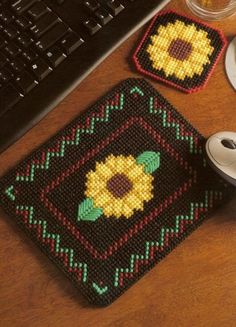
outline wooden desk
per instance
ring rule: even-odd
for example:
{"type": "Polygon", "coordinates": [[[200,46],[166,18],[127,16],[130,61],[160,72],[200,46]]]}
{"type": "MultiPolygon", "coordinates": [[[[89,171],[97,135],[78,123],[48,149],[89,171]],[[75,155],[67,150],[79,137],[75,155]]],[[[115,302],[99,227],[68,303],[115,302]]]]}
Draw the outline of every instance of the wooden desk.
{"type": "MultiPolygon", "coordinates": [[[[116,327],[150,326],[179,327],[199,326],[208,327],[231,327],[236,326],[236,199],[214,215],[165,259],[108,308],[90,308],[83,298],[57,269],[17,227],[11,219],[1,212],[0,219],[0,327],[88,327],[92,326],[101,327],[109,326],[116,327]]],[[[131,76],[139,76],[128,63],[130,52],[137,40],[140,32],[135,34],[106,60],[75,90],[52,112],[20,140],[0,156],[0,171],[1,175],[52,135],[117,82],[131,76]]],[[[184,116],[207,137],[218,130],[236,130],[235,111],[236,94],[228,82],[224,72],[224,58],[222,58],[208,84],[204,90],[195,94],[187,95],[158,83],[153,82],[154,86],[175,105],[184,116]]],[[[236,17],[212,25],[223,29],[229,40],[236,34],[236,17]]],[[[189,13],[183,1],[175,0],[168,6],[184,13],[189,13]]]]}

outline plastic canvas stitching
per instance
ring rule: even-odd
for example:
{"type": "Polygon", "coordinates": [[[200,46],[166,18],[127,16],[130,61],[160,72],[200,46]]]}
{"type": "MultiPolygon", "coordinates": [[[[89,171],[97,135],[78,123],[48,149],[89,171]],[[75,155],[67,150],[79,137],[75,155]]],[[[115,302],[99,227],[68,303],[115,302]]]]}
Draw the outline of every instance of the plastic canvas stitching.
{"type": "Polygon", "coordinates": [[[216,64],[225,48],[227,42],[222,32],[213,28],[206,24],[197,20],[177,13],[173,11],[165,11],[158,14],[153,20],[150,26],[142,39],[133,56],[133,58],[136,68],[141,72],[155,79],[166,83],[188,93],[199,91],[205,86],[211,75],[216,64]]]}
{"type": "Polygon", "coordinates": [[[159,93],[143,80],[130,79],[121,83],[93,106],[29,156],[0,180],[0,205],[11,216],[15,217],[17,223],[90,301],[100,305],[107,305],[113,301],[150,269],[163,258],[206,219],[210,212],[229,198],[232,190],[207,165],[202,151],[204,139],[159,93]]]}

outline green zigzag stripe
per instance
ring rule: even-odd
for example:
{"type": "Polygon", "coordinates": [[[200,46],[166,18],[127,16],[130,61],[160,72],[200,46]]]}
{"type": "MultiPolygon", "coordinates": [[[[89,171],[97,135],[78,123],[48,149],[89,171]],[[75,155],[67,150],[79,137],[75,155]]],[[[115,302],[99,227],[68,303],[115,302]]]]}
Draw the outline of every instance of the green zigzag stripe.
{"type": "Polygon", "coordinates": [[[162,121],[163,127],[168,127],[175,128],[176,130],[176,136],[177,140],[189,141],[190,151],[190,153],[200,153],[202,152],[200,148],[194,148],[194,139],[192,136],[186,135],[181,134],[180,127],[181,126],[177,123],[173,121],[171,122],[167,120],[167,111],[161,108],[155,109],[154,106],[154,98],[152,97],[151,96],[149,106],[149,110],[151,114],[157,114],[162,115],[162,121]]]}
{"type": "Polygon", "coordinates": [[[59,234],[51,233],[50,234],[47,230],[47,222],[44,220],[38,219],[34,219],[34,208],[31,206],[17,206],[16,209],[21,212],[28,211],[28,220],[29,224],[36,226],[37,226],[41,225],[42,229],[42,235],[43,239],[51,239],[55,241],[55,252],[58,253],[64,253],[68,255],[69,267],[73,269],[79,269],[83,270],[83,275],[82,280],[84,283],[87,282],[87,265],[86,263],[76,262],[74,258],[74,251],[72,248],[62,247],[61,244],[61,238],[59,234]]]}
{"type": "Polygon", "coordinates": [[[102,287],[98,286],[97,284],[93,282],[92,285],[96,292],[100,295],[102,295],[108,291],[108,286],[102,287]]]}
{"type": "Polygon", "coordinates": [[[5,194],[7,195],[10,200],[15,201],[16,197],[14,193],[14,186],[12,185],[10,186],[5,190],[5,194]]]}
{"type": "Polygon", "coordinates": [[[219,192],[221,193],[209,191],[211,192],[206,191],[205,196],[204,202],[198,203],[191,203],[190,207],[190,211],[188,215],[178,215],[176,216],[175,227],[173,228],[168,228],[164,227],[161,229],[159,241],[150,241],[146,242],[144,254],[132,254],[130,257],[130,263],[128,268],[116,268],[115,275],[114,286],[117,287],[119,286],[119,279],[120,273],[133,273],[135,270],[135,266],[137,261],[144,260],[149,260],[150,256],[150,248],[153,247],[160,247],[164,246],[164,241],[167,234],[172,233],[176,234],[179,232],[180,222],[183,221],[193,221],[194,217],[194,213],[196,208],[208,208],[210,202],[213,197],[222,196],[221,192],[219,192]]]}
{"type": "Polygon", "coordinates": [[[66,146],[77,145],[80,143],[81,135],[84,134],[94,134],[96,125],[98,123],[105,122],[105,123],[109,121],[110,117],[110,112],[113,110],[122,110],[124,106],[124,94],[121,94],[120,97],[119,101],[119,105],[107,105],[105,108],[105,113],[103,117],[96,116],[91,118],[90,122],[90,126],[87,128],[78,128],[75,134],[75,135],[74,139],[68,140],[62,140],[59,150],[56,152],[51,152],[49,151],[47,152],[45,161],[43,163],[35,164],[31,164],[29,176],[21,175],[17,175],[16,177],[16,181],[23,181],[27,182],[30,181],[30,182],[34,181],[35,173],[36,169],[44,170],[48,170],[50,165],[51,158],[56,157],[64,157],[65,153],[65,150],[66,146]]]}
{"type": "Polygon", "coordinates": [[[138,94],[142,96],[144,96],[144,92],[138,87],[135,87],[131,89],[130,94],[134,94],[134,93],[138,94]]]}
{"type": "MultiPolygon", "coordinates": [[[[100,122],[108,122],[110,118],[110,112],[113,110],[122,110],[124,106],[124,94],[120,94],[120,101],[119,105],[107,105],[105,108],[105,113],[103,117],[92,117],[88,128],[78,128],[73,139],[69,140],[62,140],[58,152],[47,151],[45,161],[37,164],[33,163],[31,164],[29,176],[17,174],[16,181],[26,182],[30,181],[30,182],[34,181],[35,173],[36,170],[49,170],[51,158],[56,157],[64,157],[65,153],[65,147],[73,145],[77,145],[80,143],[81,135],[84,134],[94,134],[95,130],[96,124],[100,122]]],[[[162,121],[163,127],[171,127],[176,129],[176,138],[179,140],[188,141],[190,145],[190,151],[191,153],[195,152],[196,153],[200,151],[200,149],[194,149],[194,140],[192,136],[185,135],[181,134],[180,125],[174,121],[170,122],[167,119],[167,111],[161,108],[157,109],[154,108],[154,99],[155,98],[151,97],[149,110],[151,114],[158,114],[162,115],[162,121]]],[[[135,87],[131,91],[136,91],[135,87]]]]}

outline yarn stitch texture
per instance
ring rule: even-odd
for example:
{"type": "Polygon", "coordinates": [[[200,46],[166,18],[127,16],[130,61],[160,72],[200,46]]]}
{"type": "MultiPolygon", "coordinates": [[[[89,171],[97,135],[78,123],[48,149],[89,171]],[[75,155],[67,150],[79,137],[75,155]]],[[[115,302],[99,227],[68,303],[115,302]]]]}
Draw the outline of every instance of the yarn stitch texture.
{"type": "Polygon", "coordinates": [[[179,14],[173,11],[165,11],[156,15],[133,55],[133,59],[137,70],[157,80],[160,80],[185,92],[190,93],[198,91],[204,87],[209,79],[220,56],[225,48],[227,42],[222,32],[211,27],[206,24],[191,18],[179,14]]]}
{"type": "Polygon", "coordinates": [[[86,297],[90,302],[100,305],[107,305],[113,301],[170,252],[186,237],[204,221],[211,211],[228,199],[232,189],[224,182],[207,166],[203,153],[204,139],[155,89],[142,79],[128,79],[117,86],[98,102],[24,160],[0,180],[0,203],[9,216],[15,218],[17,222],[49,258],[54,262],[86,297]]]}

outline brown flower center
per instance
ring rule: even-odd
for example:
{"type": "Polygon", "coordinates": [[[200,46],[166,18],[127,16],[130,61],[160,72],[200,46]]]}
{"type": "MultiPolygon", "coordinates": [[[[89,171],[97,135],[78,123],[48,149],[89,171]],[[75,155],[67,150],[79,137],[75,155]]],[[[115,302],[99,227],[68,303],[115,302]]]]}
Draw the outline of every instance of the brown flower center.
{"type": "Polygon", "coordinates": [[[192,44],[179,38],[172,41],[168,49],[168,52],[170,56],[179,60],[183,61],[187,59],[190,55],[192,51],[192,44]]]}
{"type": "Polygon", "coordinates": [[[107,189],[111,192],[113,196],[117,198],[121,198],[125,196],[132,188],[133,187],[132,183],[128,177],[124,174],[122,173],[118,173],[116,174],[108,180],[107,185],[107,189]]]}

